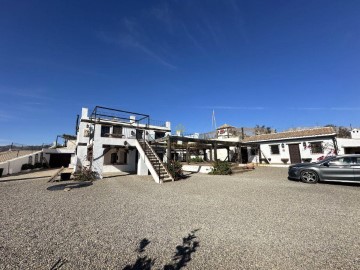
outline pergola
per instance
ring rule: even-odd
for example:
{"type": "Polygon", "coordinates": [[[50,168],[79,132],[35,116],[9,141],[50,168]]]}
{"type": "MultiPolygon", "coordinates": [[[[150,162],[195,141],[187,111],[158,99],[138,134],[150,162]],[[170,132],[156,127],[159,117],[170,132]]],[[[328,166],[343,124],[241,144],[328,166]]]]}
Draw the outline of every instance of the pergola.
{"type": "Polygon", "coordinates": [[[159,147],[166,147],[167,151],[167,160],[171,160],[171,153],[178,150],[182,151],[186,151],[186,161],[188,162],[190,157],[189,152],[203,150],[205,160],[213,161],[217,161],[217,149],[227,149],[227,160],[230,161],[230,147],[234,147],[238,149],[239,154],[236,161],[242,163],[243,157],[242,159],[240,148],[245,147],[251,147],[259,150],[259,144],[253,143],[243,143],[239,141],[228,141],[217,139],[204,139],[188,137],[178,136],[171,135],[161,138],[155,140],[150,143],[159,147]],[[206,150],[209,150],[210,155],[209,160],[207,157],[206,150]]]}

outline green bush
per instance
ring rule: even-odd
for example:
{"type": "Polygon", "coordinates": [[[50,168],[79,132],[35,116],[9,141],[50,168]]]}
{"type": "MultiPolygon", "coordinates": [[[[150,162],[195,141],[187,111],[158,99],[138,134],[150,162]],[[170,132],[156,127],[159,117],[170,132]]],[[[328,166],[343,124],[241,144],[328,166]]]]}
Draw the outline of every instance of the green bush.
{"type": "Polygon", "coordinates": [[[42,168],[43,166],[43,164],[39,162],[38,162],[34,164],[34,168],[42,168]]]}
{"type": "Polygon", "coordinates": [[[170,162],[165,164],[165,165],[170,173],[174,179],[175,180],[179,179],[183,177],[182,164],[180,162],[176,161],[170,161],[170,162]]]}
{"type": "Polygon", "coordinates": [[[232,174],[231,165],[229,162],[223,161],[216,161],[213,165],[212,171],[208,174],[219,175],[228,175],[232,174]]]}
{"type": "Polygon", "coordinates": [[[23,164],[21,168],[21,170],[23,170],[34,169],[34,165],[30,164],[23,164]]]}
{"type": "Polygon", "coordinates": [[[74,174],[74,180],[79,181],[95,181],[98,176],[97,172],[91,170],[90,168],[82,167],[78,167],[80,170],[74,174]]]}
{"type": "Polygon", "coordinates": [[[195,157],[190,159],[190,162],[203,162],[203,159],[201,157],[197,156],[195,157]]]}
{"type": "Polygon", "coordinates": [[[21,170],[25,170],[30,169],[29,166],[29,164],[23,164],[21,168],[21,170]]]}

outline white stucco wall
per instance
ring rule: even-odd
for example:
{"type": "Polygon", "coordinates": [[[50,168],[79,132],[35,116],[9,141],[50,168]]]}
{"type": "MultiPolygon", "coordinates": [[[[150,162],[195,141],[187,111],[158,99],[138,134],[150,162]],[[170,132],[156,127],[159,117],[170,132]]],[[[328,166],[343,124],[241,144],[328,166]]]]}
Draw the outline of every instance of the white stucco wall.
{"type": "Polygon", "coordinates": [[[38,157],[38,162],[42,162],[40,160],[40,156],[42,151],[43,150],[36,152],[23,156],[7,161],[0,163],[0,168],[3,168],[3,175],[12,174],[21,172],[21,168],[23,164],[28,164],[29,158],[31,155],[32,159],[32,165],[36,164],[35,163],[35,156],[37,153],[38,157]]]}
{"type": "MultiPolygon", "coordinates": [[[[88,110],[83,108],[82,115],[79,125],[79,129],[77,135],[77,154],[74,162],[74,166],[87,166],[91,163],[87,160],[88,146],[92,145],[93,151],[93,156],[92,169],[101,175],[107,172],[135,172],[137,167],[137,173],[141,175],[147,175],[149,171],[153,173],[149,167],[151,164],[145,157],[140,145],[137,143],[136,134],[137,129],[145,128],[145,125],[137,124],[132,120],[128,123],[124,123],[109,121],[102,121],[95,124],[87,122],[88,118],[88,110]],[[129,150],[127,156],[127,164],[106,164],[110,162],[107,159],[104,166],[104,145],[112,147],[136,147],[137,149],[129,150]],[[110,134],[113,134],[113,125],[122,126],[122,131],[123,137],[101,137],[101,125],[110,126],[110,134]],[[94,133],[94,138],[89,141],[89,137],[92,132],[94,133]],[[138,152],[138,160],[136,160],[136,152],[138,152]]],[[[163,132],[166,136],[172,134],[170,129],[171,125],[170,122],[166,122],[166,127],[152,126],[153,125],[148,126],[146,130],[143,131],[147,140],[155,139],[155,132],[163,132]]]]}
{"type": "Polygon", "coordinates": [[[306,159],[311,158],[311,162],[317,161],[318,157],[324,156],[331,155],[334,148],[332,138],[319,138],[313,137],[315,138],[308,138],[293,140],[289,140],[266,142],[259,142],[262,153],[262,158],[264,158],[264,154],[268,159],[271,159],[270,163],[283,163],[281,159],[288,159],[288,165],[290,162],[289,144],[299,144],[299,147],[301,159],[306,159]],[[311,148],[307,146],[312,142],[322,142],[323,148],[324,149],[323,153],[315,154],[311,153],[311,148]],[[271,145],[279,145],[280,154],[271,154],[271,145]],[[306,147],[302,146],[304,141],[306,143],[306,147]],[[281,145],[284,144],[284,147],[281,145]]]}

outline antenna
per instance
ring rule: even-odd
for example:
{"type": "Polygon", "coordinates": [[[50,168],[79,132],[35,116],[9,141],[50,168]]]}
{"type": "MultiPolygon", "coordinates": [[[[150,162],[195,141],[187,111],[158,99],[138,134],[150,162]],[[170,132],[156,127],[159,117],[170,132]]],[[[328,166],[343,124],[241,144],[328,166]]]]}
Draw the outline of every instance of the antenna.
{"type": "Polygon", "coordinates": [[[216,130],[217,128],[215,114],[214,110],[213,109],[212,118],[212,129],[216,130]]]}

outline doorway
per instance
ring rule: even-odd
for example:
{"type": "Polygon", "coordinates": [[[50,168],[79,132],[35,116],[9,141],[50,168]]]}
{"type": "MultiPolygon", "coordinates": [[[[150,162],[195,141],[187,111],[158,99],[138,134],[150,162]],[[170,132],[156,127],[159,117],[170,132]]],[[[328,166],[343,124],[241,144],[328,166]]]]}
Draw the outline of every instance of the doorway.
{"type": "Polygon", "coordinates": [[[290,162],[293,164],[297,163],[301,163],[301,157],[300,153],[299,144],[288,144],[290,157],[290,162]]]}

